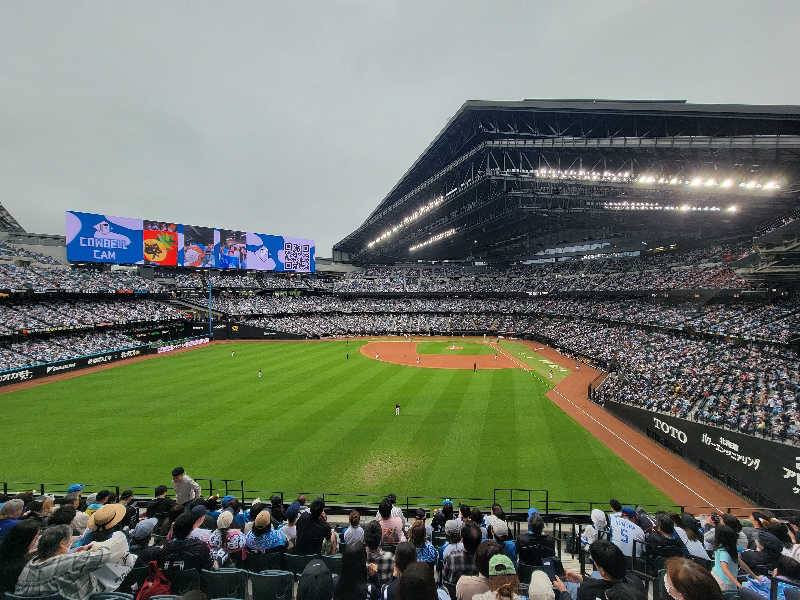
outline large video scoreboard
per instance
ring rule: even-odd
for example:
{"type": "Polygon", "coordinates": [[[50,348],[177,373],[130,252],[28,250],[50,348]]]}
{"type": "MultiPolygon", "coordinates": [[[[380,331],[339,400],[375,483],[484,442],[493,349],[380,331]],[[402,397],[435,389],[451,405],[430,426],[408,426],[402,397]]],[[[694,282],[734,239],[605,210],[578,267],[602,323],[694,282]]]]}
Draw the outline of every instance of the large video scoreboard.
{"type": "Polygon", "coordinates": [[[194,226],[155,220],[146,220],[73,211],[66,211],[66,237],[67,259],[72,262],[98,262],[124,264],[149,264],[163,266],[170,266],[313,273],[315,269],[315,245],[313,240],[208,227],[194,226]]]}

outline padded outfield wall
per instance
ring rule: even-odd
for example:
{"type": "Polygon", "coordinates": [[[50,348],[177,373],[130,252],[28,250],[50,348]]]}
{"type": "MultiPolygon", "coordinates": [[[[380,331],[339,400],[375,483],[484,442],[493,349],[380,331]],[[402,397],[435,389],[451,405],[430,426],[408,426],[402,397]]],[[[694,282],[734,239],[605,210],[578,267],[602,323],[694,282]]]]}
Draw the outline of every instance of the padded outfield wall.
{"type": "Polygon", "coordinates": [[[793,446],[704,424],[677,418],[608,400],[603,407],[623,421],[639,429],[648,436],[682,457],[696,464],[702,469],[738,492],[752,499],[762,506],[778,508],[795,508],[800,502],[800,447],[793,446]]]}

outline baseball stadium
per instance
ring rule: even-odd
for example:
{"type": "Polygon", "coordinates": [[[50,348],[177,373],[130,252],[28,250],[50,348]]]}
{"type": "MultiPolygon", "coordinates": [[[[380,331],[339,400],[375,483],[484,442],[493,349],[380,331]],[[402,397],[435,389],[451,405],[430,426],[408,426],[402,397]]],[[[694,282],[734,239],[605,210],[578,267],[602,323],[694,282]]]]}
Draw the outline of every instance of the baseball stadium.
{"type": "MultiPolygon", "coordinates": [[[[703,569],[714,568],[714,528],[743,531],[742,561],[790,595],[793,571],[778,564],[780,555],[800,557],[800,240],[800,106],[699,104],[684,101],[530,100],[464,102],[369,215],[353,215],[353,231],[334,245],[330,259],[317,256],[313,230],[296,237],[232,230],[226,222],[187,225],[136,213],[116,216],[68,210],[63,232],[31,233],[0,206],[0,420],[6,452],[21,459],[3,460],[0,535],[23,514],[44,520],[64,510],[80,543],[108,539],[123,529],[130,545],[156,558],[177,596],[202,582],[209,598],[291,598],[316,556],[334,573],[347,572],[347,549],[361,521],[368,558],[399,561],[406,538],[433,564],[437,585],[454,600],[463,597],[456,577],[479,573],[454,567],[443,549],[449,544],[470,555],[474,528],[507,552],[526,595],[539,571],[574,585],[604,564],[592,541],[610,539],[653,598],[666,598],[664,564],[672,556],[688,557],[703,569]],[[200,540],[205,555],[190,567],[167,558],[175,539],[200,540]],[[333,532],[311,543],[300,534],[304,519],[333,532]],[[549,550],[532,551],[535,536],[549,539],[549,550]]],[[[102,588],[120,600],[138,595],[149,574],[146,561],[118,571],[119,580],[102,588]]],[[[377,567],[383,585],[392,573],[377,567]]]]}

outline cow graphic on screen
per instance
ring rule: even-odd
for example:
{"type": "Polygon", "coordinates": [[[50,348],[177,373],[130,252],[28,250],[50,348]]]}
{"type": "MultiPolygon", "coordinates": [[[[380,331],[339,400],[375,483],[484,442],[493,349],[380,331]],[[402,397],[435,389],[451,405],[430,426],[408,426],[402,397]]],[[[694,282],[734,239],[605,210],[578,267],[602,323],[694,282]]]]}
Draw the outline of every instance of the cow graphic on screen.
{"type": "Polygon", "coordinates": [[[112,245],[112,247],[117,247],[125,250],[130,243],[130,238],[122,234],[116,233],[111,230],[111,226],[109,222],[104,220],[94,225],[95,231],[93,238],[97,239],[110,240],[118,242],[120,246],[112,245]]]}

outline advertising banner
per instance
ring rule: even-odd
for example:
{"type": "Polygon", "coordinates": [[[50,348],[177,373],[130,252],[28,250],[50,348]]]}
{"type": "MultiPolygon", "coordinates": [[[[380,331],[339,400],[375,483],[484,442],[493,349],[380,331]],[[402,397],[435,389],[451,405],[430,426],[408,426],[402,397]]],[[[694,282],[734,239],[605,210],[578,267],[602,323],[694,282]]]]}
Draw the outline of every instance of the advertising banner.
{"type": "Polygon", "coordinates": [[[313,240],[247,232],[246,240],[247,246],[247,268],[257,270],[310,273],[315,271],[315,246],[313,240]]]}
{"type": "Polygon", "coordinates": [[[758,500],[761,505],[788,508],[796,506],[800,500],[800,449],[778,442],[681,419],[614,402],[606,402],[604,408],[616,416],[639,429],[677,454],[693,462],[737,491],[758,500]]]}
{"type": "Polygon", "coordinates": [[[133,264],[140,264],[144,263],[142,236],[143,220],[72,211],[66,211],[66,238],[67,260],[74,262],[103,262],[133,264]]]}
{"type": "Polygon", "coordinates": [[[79,369],[131,358],[152,352],[152,348],[146,347],[133,348],[125,350],[108,352],[86,357],[82,357],[46,364],[37,365],[26,368],[10,371],[0,372],[0,387],[50,376],[79,369]]]}

